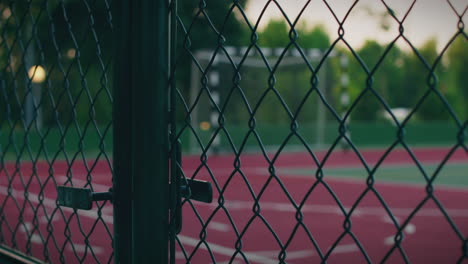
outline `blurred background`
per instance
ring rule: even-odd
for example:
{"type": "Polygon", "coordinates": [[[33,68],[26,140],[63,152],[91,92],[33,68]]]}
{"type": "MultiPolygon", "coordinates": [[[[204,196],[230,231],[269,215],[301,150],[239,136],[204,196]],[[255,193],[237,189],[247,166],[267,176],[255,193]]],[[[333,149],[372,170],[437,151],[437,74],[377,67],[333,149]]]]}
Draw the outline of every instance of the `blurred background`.
{"type": "MultiPolygon", "coordinates": [[[[466,18],[461,16],[466,8],[464,1],[451,1],[439,6],[431,1],[419,1],[414,4],[404,1],[377,2],[373,1],[346,2],[294,1],[275,2],[242,0],[235,3],[206,1],[202,10],[198,1],[179,1],[178,7],[179,14],[177,44],[181,55],[177,60],[176,86],[182,94],[184,103],[179,101],[179,107],[188,109],[192,115],[191,124],[203,140],[208,140],[217,122],[211,113],[231,109],[223,112],[224,126],[231,132],[234,142],[239,143],[249,127],[248,123],[253,110],[259,134],[266,134],[274,126],[276,133],[289,133],[292,120],[299,121],[306,138],[322,147],[336,139],[340,117],[351,110],[346,117],[349,132],[355,144],[376,145],[394,141],[397,126],[388,110],[401,122],[411,113],[411,118],[405,122],[408,143],[437,145],[452,143],[457,133],[456,120],[463,122],[468,117],[468,107],[466,35],[463,23],[466,18]],[[205,91],[209,88],[218,89],[218,110],[213,110],[213,102],[205,91]],[[241,60],[244,56],[246,62],[238,69],[226,56],[241,60]],[[322,99],[312,90],[316,87],[321,93],[322,99]],[[215,67],[209,61],[217,57],[215,67]],[[192,105],[197,99],[203,102],[192,105]],[[226,47],[236,54],[230,54],[226,47]]],[[[2,145],[6,147],[7,131],[14,127],[15,134],[25,130],[47,131],[48,148],[54,153],[54,144],[59,148],[60,140],[69,136],[72,144],[79,149],[78,137],[86,137],[89,145],[98,146],[111,140],[112,90],[111,56],[113,51],[111,1],[34,1],[0,3],[0,61],[1,75],[0,120],[2,145]],[[75,128],[62,132],[56,131],[70,126],[75,128]]],[[[199,146],[185,130],[184,150],[197,150],[199,146]]],[[[29,135],[30,146],[39,152],[41,138],[33,133],[29,135]]],[[[276,140],[265,135],[265,145],[277,145],[276,140]]],[[[222,132],[218,143],[222,149],[227,140],[222,132]]],[[[187,118],[182,110],[178,122],[183,125],[187,118]]]]}

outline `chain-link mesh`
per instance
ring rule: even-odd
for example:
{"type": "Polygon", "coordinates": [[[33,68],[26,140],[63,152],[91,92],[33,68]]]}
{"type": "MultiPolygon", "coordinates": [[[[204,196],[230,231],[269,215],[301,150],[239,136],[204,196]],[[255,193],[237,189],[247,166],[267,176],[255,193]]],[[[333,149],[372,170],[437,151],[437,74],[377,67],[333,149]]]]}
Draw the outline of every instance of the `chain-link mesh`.
{"type": "Polygon", "coordinates": [[[100,192],[108,191],[112,181],[111,153],[112,149],[112,103],[110,74],[112,28],[111,1],[103,0],[39,0],[17,1],[0,1],[0,203],[0,244],[48,263],[113,263],[112,205],[108,202],[94,202],[93,210],[83,211],[59,206],[57,200],[57,187],[62,185],[86,188],[100,192]]]}
{"type": "Polygon", "coordinates": [[[182,201],[183,213],[183,230],[173,241],[174,263],[313,263],[328,262],[355,263],[371,262],[410,263],[462,263],[468,259],[468,244],[466,169],[468,150],[466,140],[468,124],[466,74],[467,35],[465,27],[467,4],[462,1],[410,1],[406,4],[396,1],[292,1],[179,1],[173,23],[178,27],[172,40],[176,50],[172,63],[172,87],[175,113],[173,144],[180,140],[185,154],[179,166],[185,178],[207,180],[213,184],[215,203],[208,205],[186,199],[182,201]],[[337,34],[329,33],[324,46],[319,37],[308,39],[309,29],[302,24],[320,13],[327,15],[337,34]],[[438,49],[435,41],[416,44],[415,34],[432,26],[431,21],[442,24],[449,18],[443,29],[451,34],[446,40],[439,36],[438,49]],[[354,31],[366,31],[367,19],[382,24],[373,35],[387,35],[385,39],[356,45],[354,31]],[[411,18],[422,20],[421,27],[407,33],[411,18]],[[381,11],[376,19],[368,5],[378,5],[381,11]],[[270,23],[267,13],[273,9],[278,13],[270,23]],[[248,11],[253,8],[261,10],[254,16],[248,11]],[[293,18],[287,8],[297,10],[293,18]],[[419,9],[419,16],[411,17],[419,9]]]}

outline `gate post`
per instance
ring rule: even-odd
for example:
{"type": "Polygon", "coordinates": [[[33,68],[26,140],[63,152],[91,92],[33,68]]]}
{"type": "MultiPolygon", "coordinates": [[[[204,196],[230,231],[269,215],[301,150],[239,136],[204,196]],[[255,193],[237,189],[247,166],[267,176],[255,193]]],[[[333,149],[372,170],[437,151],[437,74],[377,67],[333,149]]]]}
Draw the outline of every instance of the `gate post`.
{"type": "Polygon", "coordinates": [[[115,96],[114,113],[114,159],[115,241],[115,249],[116,263],[168,263],[168,217],[169,197],[168,150],[169,146],[168,127],[168,6],[167,0],[142,0],[136,1],[120,0],[114,3],[116,24],[115,33],[116,41],[114,91],[115,96]]]}
{"type": "Polygon", "coordinates": [[[132,131],[131,127],[132,115],[131,88],[131,77],[128,73],[131,69],[130,61],[131,57],[130,46],[130,41],[131,36],[130,23],[131,19],[129,2],[124,0],[114,1],[113,12],[115,19],[113,35],[114,45],[113,61],[114,59],[113,94],[114,99],[113,104],[113,195],[114,251],[114,263],[118,264],[131,263],[132,259],[132,201],[131,197],[132,189],[132,157],[131,153],[132,139],[132,131]]]}

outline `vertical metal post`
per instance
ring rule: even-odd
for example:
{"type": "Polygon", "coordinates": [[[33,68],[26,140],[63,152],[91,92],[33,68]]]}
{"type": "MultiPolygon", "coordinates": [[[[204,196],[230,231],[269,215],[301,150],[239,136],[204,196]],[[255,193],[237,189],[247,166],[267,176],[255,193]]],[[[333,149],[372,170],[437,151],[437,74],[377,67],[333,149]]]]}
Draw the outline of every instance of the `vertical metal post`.
{"type": "MultiPolygon", "coordinates": [[[[325,140],[326,118],[326,109],[324,104],[318,96],[317,99],[317,118],[316,125],[317,123],[316,132],[316,148],[321,149],[325,144],[325,140]]],[[[327,71],[328,63],[325,61],[323,65],[319,72],[321,88],[321,91],[324,97],[326,98],[328,88],[327,77],[327,71]]]]}
{"type": "MultiPolygon", "coordinates": [[[[350,103],[349,86],[348,66],[349,62],[346,53],[342,53],[339,58],[340,60],[341,72],[340,83],[341,87],[340,104],[341,116],[343,119],[346,115],[350,103]]],[[[340,142],[341,142],[341,146],[343,150],[347,151],[350,147],[347,141],[343,138],[340,142]]],[[[345,135],[348,139],[351,139],[350,131],[348,126],[345,135]]],[[[351,117],[348,115],[345,123],[347,127],[350,122],[351,117]]]]}
{"type": "Polygon", "coordinates": [[[132,160],[131,152],[132,146],[132,79],[130,74],[131,68],[130,60],[132,55],[131,50],[131,33],[130,26],[131,18],[129,1],[120,0],[114,2],[113,9],[113,14],[116,19],[114,25],[114,82],[113,123],[113,167],[114,173],[113,177],[114,235],[114,255],[116,264],[131,263],[132,259],[132,160]]]}
{"type": "Polygon", "coordinates": [[[121,0],[115,3],[117,23],[115,35],[119,46],[116,53],[115,86],[114,133],[115,141],[114,156],[115,174],[114,178],[115,210],[115,237],[116,263],[168,263],[168,210],[169,204],[168,145],[168,0],[149,0],[131,1],[121,0]]]}
{"type": "Polygon", "coordinates": [[[169,164],[168,103],[168,0],[141,0],[139,1],[131,1],[132,16],[131,27],[131,72],[132,84],[130,88],[132,92],[132,148],[133,204],[133,241],[132,245],[133,255],[133,263],[168,263],[168,233],[169,183],[168,168],[169,164]]]}
{"type": "Polygon", "coordinates": [[[177,34],[177,19],[176,15],[177,11],[177,0],[170,0],[170,22],[169,33],[170,37],[168,45],[170,54],[170,68],[171,74],[169,94],[169,106],[170,118],[169,122],[170,126],[170,140],[171,144],[170,151],[171,154],[170,159],[170,175],[171,173],[170,179],[171,183],[170,194],[171,203],[170,208],[169,247],[169,263],[174,264],[176,259],[176,236],[177,228],[182,224],[178,221],[181,211],[177,210],[181,208],[179,196],[180,177],[178,171],[178,161],[181,162],[181,146],[177,140],[176,113],[176,98],[177,94],[176,87],[176,74],[175,70],[177,34]]]}
{"type": "Polygon", "coordinates": [[[210,150],[214,155],[218,154],[220,150],[221,140],[221,135],[219,134],[215,135],[216,131],[219,127],[218,121],[219,117],[219,113],[217,108],[221,108],[220,103],[221,105],[221,93],[219,85],[220,81],[220,75],[218,65],[218,58],[216,57],[213,62],[209,75],[208,74],[209,83],[211,87],[211,96],[213,101],[215,105],[211,105],[210,111],[209,115],[212,133],[211,136],[215,136],[212,143],[210,150]]]}
{"type": "MultiPolygon", "coordinates": [[[[192,107],[195,103],[199,89],[200,77],[199,70],[196,65],[194,61],[192,61],[191,64],[191,72],[190,76],[191,80],[190,85],[190,107],[192,107]]],[[[197,128],[199,128],[199,123],[200,121],[198,115],[199,117],[198,111],[200,110],[196,106],[191,114],[191,126],[197,128]]],[[[190,134],[190,152],[193,153],[197,153],[199,149],[195,135],[190,134]]],[[[195,59],[199,60],[199,57],[196,51],[195,55],[195,59]]]]}

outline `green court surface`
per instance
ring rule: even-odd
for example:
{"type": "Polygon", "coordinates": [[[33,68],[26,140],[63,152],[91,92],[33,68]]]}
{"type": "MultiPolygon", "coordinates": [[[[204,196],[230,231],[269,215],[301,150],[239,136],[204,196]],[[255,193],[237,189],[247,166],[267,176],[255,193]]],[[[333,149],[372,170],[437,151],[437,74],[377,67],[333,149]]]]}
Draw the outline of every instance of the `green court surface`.
{"type": "MultiPolygon", "coordinates": [[[[377,182],[395,182],[408,183],[425,184],[426,181],[422,171],[414,164],[403,164],[401,165],[388,165],[379,167],[373,175],[377,182]]],[[[447,163],[438,172],[433,184],[436,185],[441,185],[468,188],[468,163],[447,163]]],[[[369,174],[364,167],[350,167],[344,168],[323,168],[324,177],[342,178],[361,179],[366,179],[369,175],[369,174]]],[[[308,168],[289,168],[283,170],[284,173],[296,176],[308,176],[316,174],[316,169],[308,168]]],[[[422,168],[426,174],[428,178],[432,178],[439,165],[435,164],[421,164],[422,168]]]]}

